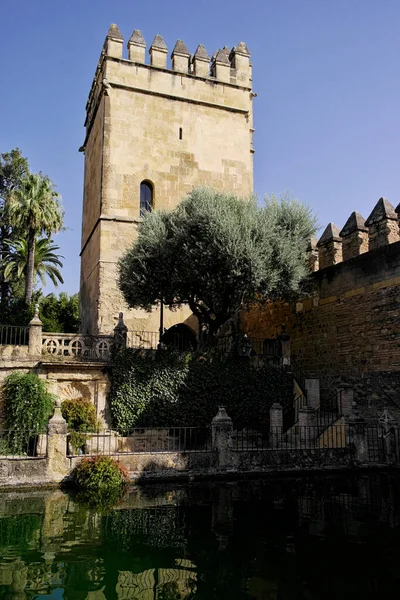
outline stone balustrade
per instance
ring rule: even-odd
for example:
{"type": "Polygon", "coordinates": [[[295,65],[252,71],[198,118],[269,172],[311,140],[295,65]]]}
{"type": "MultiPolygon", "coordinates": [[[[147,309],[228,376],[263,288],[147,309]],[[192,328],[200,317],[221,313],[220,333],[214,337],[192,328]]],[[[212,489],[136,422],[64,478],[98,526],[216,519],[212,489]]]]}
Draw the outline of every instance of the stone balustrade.
{"type": "Polygon", "coordinates": [[[105,335],[94,336],[77,334],[66,334],[42,333],[42,354],[50,359],[55,358],[63,358],[67,360],[75,359],[82,360],[92,360],[107,361],[111,358],[111,354],[114,344],[114,337],[105,335]]]}

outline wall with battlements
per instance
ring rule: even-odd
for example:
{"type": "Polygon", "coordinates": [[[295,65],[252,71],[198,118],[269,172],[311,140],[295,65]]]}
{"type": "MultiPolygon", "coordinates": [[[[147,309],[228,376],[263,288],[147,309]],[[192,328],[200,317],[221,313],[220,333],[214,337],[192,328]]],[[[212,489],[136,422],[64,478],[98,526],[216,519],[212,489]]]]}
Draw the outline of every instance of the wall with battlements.
{"type": "MultiPolygon", "coordinates": [[[[81,262],[81,313],[83,333],[111,333],[119,311],[123,309],[129,330],[157,331],[158,325],[158,312],[127,311],[117,287],[117,260],[134,239],[140,219],[140,183],[149,181],[154,189],[154,208],[173,209],[194,186],[204,185],[246,196],[253,191],[253,156],[252,89],[250,55],[245,43],[241,43],[232,49],[222,48],[211,57],[200,44],[194,54],[190,53],[182,41],[178,40],[171,54],[171,65],[167,62],[168,49],[162,37],[157,34],[149,50],[150,62],[145,62],[146,44],[140,31],[135,30],[128,42],[128,56],[123,56],[124,40],[117,26],[112,25],[106,38],[86,107],[85,170],[81,262]]],[[[187,309],[165,315],[165,326],[184,321],[190,314],[187,309]]]]}
{"type": "Polygon", "coordinates": [[[277,337],[284,323],[290,336],[292,354],[307,375],[320,377],[323,389],[328,390],[333,380],[351,380],[381,373],[400,372],[400,242],[398,213],[386,199],[381,198],[366,221],[357,212],[352,214],[341,231],[333,223],[329,224],[319,240],[311,240],[309,257],[312,274],[312,293],[293,304],[283,302],[271,303],[241,315],[241,328],[251,336],[270,338],[277,337]]]}

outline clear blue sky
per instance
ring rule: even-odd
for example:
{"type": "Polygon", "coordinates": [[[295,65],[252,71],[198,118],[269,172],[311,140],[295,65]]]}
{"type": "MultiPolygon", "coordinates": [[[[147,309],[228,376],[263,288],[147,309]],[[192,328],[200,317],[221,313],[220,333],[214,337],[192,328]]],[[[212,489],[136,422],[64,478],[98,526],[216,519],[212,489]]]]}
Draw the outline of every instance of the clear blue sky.
{"type": "Polygon", "coordinates": [[[85,104],[105,36],[111,23],[117,23],[126,41],[135,27],[141,29],[149,46],[156,33],[162,33],[170,51],[178,38],[183,39],[191,53],[202,42],[210,54],[224,45],[231,47],[244,40],[252,53],[255,118],[255,190],[259,197],[268,192],[279,193],[286,189],[315,208],[322,226],[333,220],[340,228],[351,212],[356,209],[366,218],[382,194],[395,206],[400,200],[399,166],[400,56],[400,0],[194,0],[150,0],[3,0],[1,9],[0,62],[0,152],[19,146],[28,159],[32,170],[45,172],[56,182],[65,206],[67,231],[56,237],[64,256],[64,290],[73,293],[79,288],[79,259],[84,156],[77,151],[84,138],[85,104]]]}

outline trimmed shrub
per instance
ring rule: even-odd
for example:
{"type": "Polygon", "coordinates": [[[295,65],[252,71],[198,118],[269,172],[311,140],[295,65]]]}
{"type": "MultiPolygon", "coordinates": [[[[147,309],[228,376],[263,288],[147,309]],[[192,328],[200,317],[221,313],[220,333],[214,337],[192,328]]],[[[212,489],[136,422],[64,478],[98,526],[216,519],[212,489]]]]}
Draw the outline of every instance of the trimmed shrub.
{"type": "Polygon", "coordinates": [[[293,377],[282,369],[271,367],[253,368],[248,360],[239,357],[223,360],[213,353],[180,355],[170,351],[164,351],[154,359],[154,354],[127,349],[114,356],[112,368],[112,384],[110,396],[110,406],[115,428],[122,433],[128,432],[135,427],[143,427],[200,426],[209,425],[219,406],[224,405],[238,428],[257,425],[269,426],[269,409],[274,402],[280,402],[286,409],[293,403],[293,377]]]}
{"type": "Polygon", "coordinates": [[[76,452],[85,445],[86,439],[86,433],[91,432],[95,432],[98,428],[98,423],[95,406],[87,398],[78,398],[74,399],[68,399],[62,402],[61,407],[62,415],[67,422],[69,430],[71,430],[69,440],[76,452]]]}
{"type": "Polygon", "coordinates": [[[101,507],[105,508],[114,504],[122,497],[128,482],[128,472],[125,466],[111,457],[103,456],[84,458],[75,468],[72,473],[72,482],[78,492],[77,500],[93,507],[101,507]]]}
{"type": "Polygon", "coordinates": [[[33,435],[44,431],[51,415],[53,411],[54,403],[54,398],[47,390],[46,383],[34,373],[25,374],[19,373],[13,373],[5,379],[3,388],[4,406],[4,422],[5,429],[10,431],[9,441],[10,449],[15,453],[21,453],[26,452],[29,444],[29,437],[33,435]]]}
{"type": "Polygon", "coordinates": [[[95,431],[98,424],[95,406],[88,399],[82,398],[77,398],[75,399],[68,399],[63,401],[61,407],[62,415],[67,422],[69,428],[78,431],[95,431]]]}

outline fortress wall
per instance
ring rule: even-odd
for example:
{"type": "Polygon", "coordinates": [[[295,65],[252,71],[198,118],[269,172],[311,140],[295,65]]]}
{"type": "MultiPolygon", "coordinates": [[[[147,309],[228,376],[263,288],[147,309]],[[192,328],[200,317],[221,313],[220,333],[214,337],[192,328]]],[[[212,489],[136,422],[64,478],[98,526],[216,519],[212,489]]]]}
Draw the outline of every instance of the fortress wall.
{"type": "Polygon", "coordinates": [[[400,241],[376,249],[316,272],[312,275],[314,286],[313,294],[296,303],[290,304],[282,302],[270,303],[241,315],[241,328],[250,336],[271,338],[279,334],[284,323],[290,336],[291,354],[308,376],[316,375],[326,382],[333,378],[349,378],[400,370],[400,241]]]}

